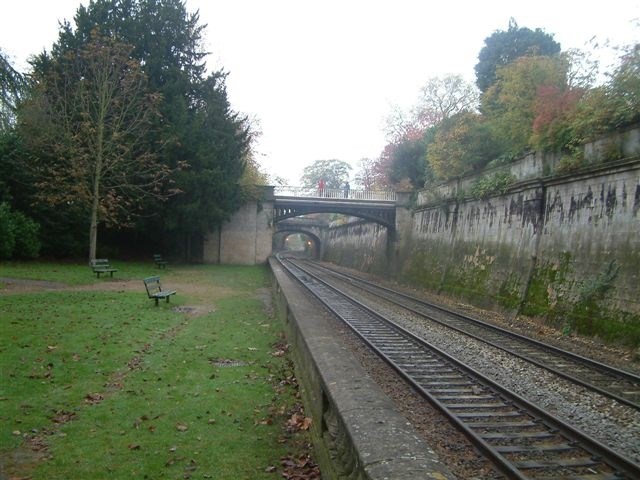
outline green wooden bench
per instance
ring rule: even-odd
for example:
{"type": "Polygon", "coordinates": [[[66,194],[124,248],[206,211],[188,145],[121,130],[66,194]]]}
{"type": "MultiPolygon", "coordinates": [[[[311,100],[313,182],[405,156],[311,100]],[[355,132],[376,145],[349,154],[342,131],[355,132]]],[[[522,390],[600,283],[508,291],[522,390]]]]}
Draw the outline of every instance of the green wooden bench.
{"type": "Polygon", "coordinates": [[[100,278],[100,275],[104,273],[105,274],[109,273],[111,277],[113,277],[113,273],[119,271],[116,269],[111,267],[108,259],[94,259],[96,260],[91,260],[90,264],[93,271],[96,274],[97,278],[100,278]]]}
{"type": "Polygon", "coordinates": [[[169,303],[170,296],[175,294],[178,292],[174,291],[163,290],[161,284],[159,276],[153,276],[143,279],[145,286],[149,298],[155,300],[155,305],[158,306],[160,299],[166,299],[166,302],[169,303]]]}
{"type": "Polygon", "coordinates": [[[157,268],[161,268],[163,269],[167,267],[168,262],[163,260],[162,256],[159,254],[153,254],[154,262],[157,268]]]}

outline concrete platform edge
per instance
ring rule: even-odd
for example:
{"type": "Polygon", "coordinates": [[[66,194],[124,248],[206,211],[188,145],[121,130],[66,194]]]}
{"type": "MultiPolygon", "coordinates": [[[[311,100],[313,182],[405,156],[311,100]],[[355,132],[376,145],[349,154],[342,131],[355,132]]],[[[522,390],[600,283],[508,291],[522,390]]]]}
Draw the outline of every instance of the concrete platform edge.
{"type": "Polygon", "coordinates": [[[455,478],[439,460],[436,454],[416,432],[406,418],[396,411],[393,403],[367,374],[332,329],[319,310],[318,305],[303,298],[301,286],[284,272],[277,262],[270,260],[276,309],[285,326],[307,415],[314,419],[311,432],[318,462],[321,468],[323,479],[409,480],[430,479],[446,480],[455,478]]]}

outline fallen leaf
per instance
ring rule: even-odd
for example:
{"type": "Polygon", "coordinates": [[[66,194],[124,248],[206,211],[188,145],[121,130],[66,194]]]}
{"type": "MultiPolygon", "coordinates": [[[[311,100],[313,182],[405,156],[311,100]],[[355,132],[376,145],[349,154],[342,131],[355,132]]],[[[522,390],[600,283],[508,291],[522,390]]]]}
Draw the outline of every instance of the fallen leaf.
{"type": "Polygon", "coordinates": [[[138,444],[129,444],[128,447],[128,449],[133,450],[140,450],[141,448],[142,447],[138,444]]]}
{"type": "Polygon", "coordinates": [[[176,425],[176,429],[179,431],[183,432],[188,430],[188,426],[182,423],[177,423],[176,425]]]}
{"type": "Polygon", "coordinates": [[[90,393],[86,395],[85,396],[85,402],[90,404],[94,404],[99,403],[104,399],[103,395],[99,393],[90,393]]]}
{"type": "Polygon", "coordinates": [[[312,424],[312,418],[303,415],[298,413],[294,413],[287,422],[287,426],[289,431],[293,432],[303,430],[308,430],[312,424]]]}
{"type": "Polygon", "coordinates": [[[60,424],[66,423],[71,420],[75,418],[76,414],[73,412],[71,412],[63,410],[55,411],[55,415],[50,419],[55,423],[60,424]]]}

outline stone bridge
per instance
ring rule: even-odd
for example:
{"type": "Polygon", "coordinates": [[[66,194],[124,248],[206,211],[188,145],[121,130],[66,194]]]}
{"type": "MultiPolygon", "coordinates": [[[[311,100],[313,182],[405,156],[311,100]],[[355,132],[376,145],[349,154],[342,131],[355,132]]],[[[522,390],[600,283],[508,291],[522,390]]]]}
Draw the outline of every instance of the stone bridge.
{"type": "Polygon", "coordinates": [[[275,226],[273,238],[273,250],[278,251],[286,248],[286,240],[289,235],[298,233],[306,235],[312,242],[312,256],[315,258],[322,258],[326,236],[329,226],[329,222],[320,219],[299,217],[285,219],[277,222],[275,226]]]}
{"type": "Polygon", "coordinates": [[[315,256],[321,256],[328,225],[320,226],[316,221],[301,216],[317,213],[336,213],[368,220],[381,224],[387,229],[389,242],[395,242],[399,218],[397,213],[407,211],[408,194],[397,194],[392,192],[361,190],[326,189],[322,191],[301,187],[277,186],[279,187],[264,187],[261,198],[252,202],[248,202],[239,209],[228,222],[204,237],[202,251],[202,261],[206,263],[241,264],[247,265],[264,263],[274,248],[280,247],[287,233],[305,233],[315,242],[315,256]],[[277,232],[283,234],[274,243],[274,236],[277,232]]]}
{"type": "Polygon", "coordinates": [[[276,187],[274,197],[275,219],[276,223],[289,218],[314,213],[336,213],[363,218],[383,225],[391,229],[395,229],[396,197],[396,192],[359,190],[326,189],[322,191],[301,187],[276,187]]]}

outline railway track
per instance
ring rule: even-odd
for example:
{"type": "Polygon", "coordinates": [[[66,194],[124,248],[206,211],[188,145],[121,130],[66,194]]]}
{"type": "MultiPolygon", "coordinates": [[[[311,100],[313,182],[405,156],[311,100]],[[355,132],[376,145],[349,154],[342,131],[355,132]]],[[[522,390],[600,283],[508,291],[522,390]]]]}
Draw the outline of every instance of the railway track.
{"type": "Polygon", "coordinates": [[[283,260],[283,267],[357,334],[383,359],[466,435],[475,446],[506,476],[513,479],[573,479],[606,480],[640,478],[640,466],[626,459],[602,444],[501,386],[387,319],[331,286],[312,274],[289,262],[283,260]]]}
{"type": "Polygon", "coordinates": [[[623,404],[640,410],[640,376],[615,368],[556,347],[439,306],[353,276],[338,272],[323,266],[312,264],[312,269],[319,269],[337,278],[427,319],[469,336],[554,373],[564,378],[615,400],[623,404]]]}

